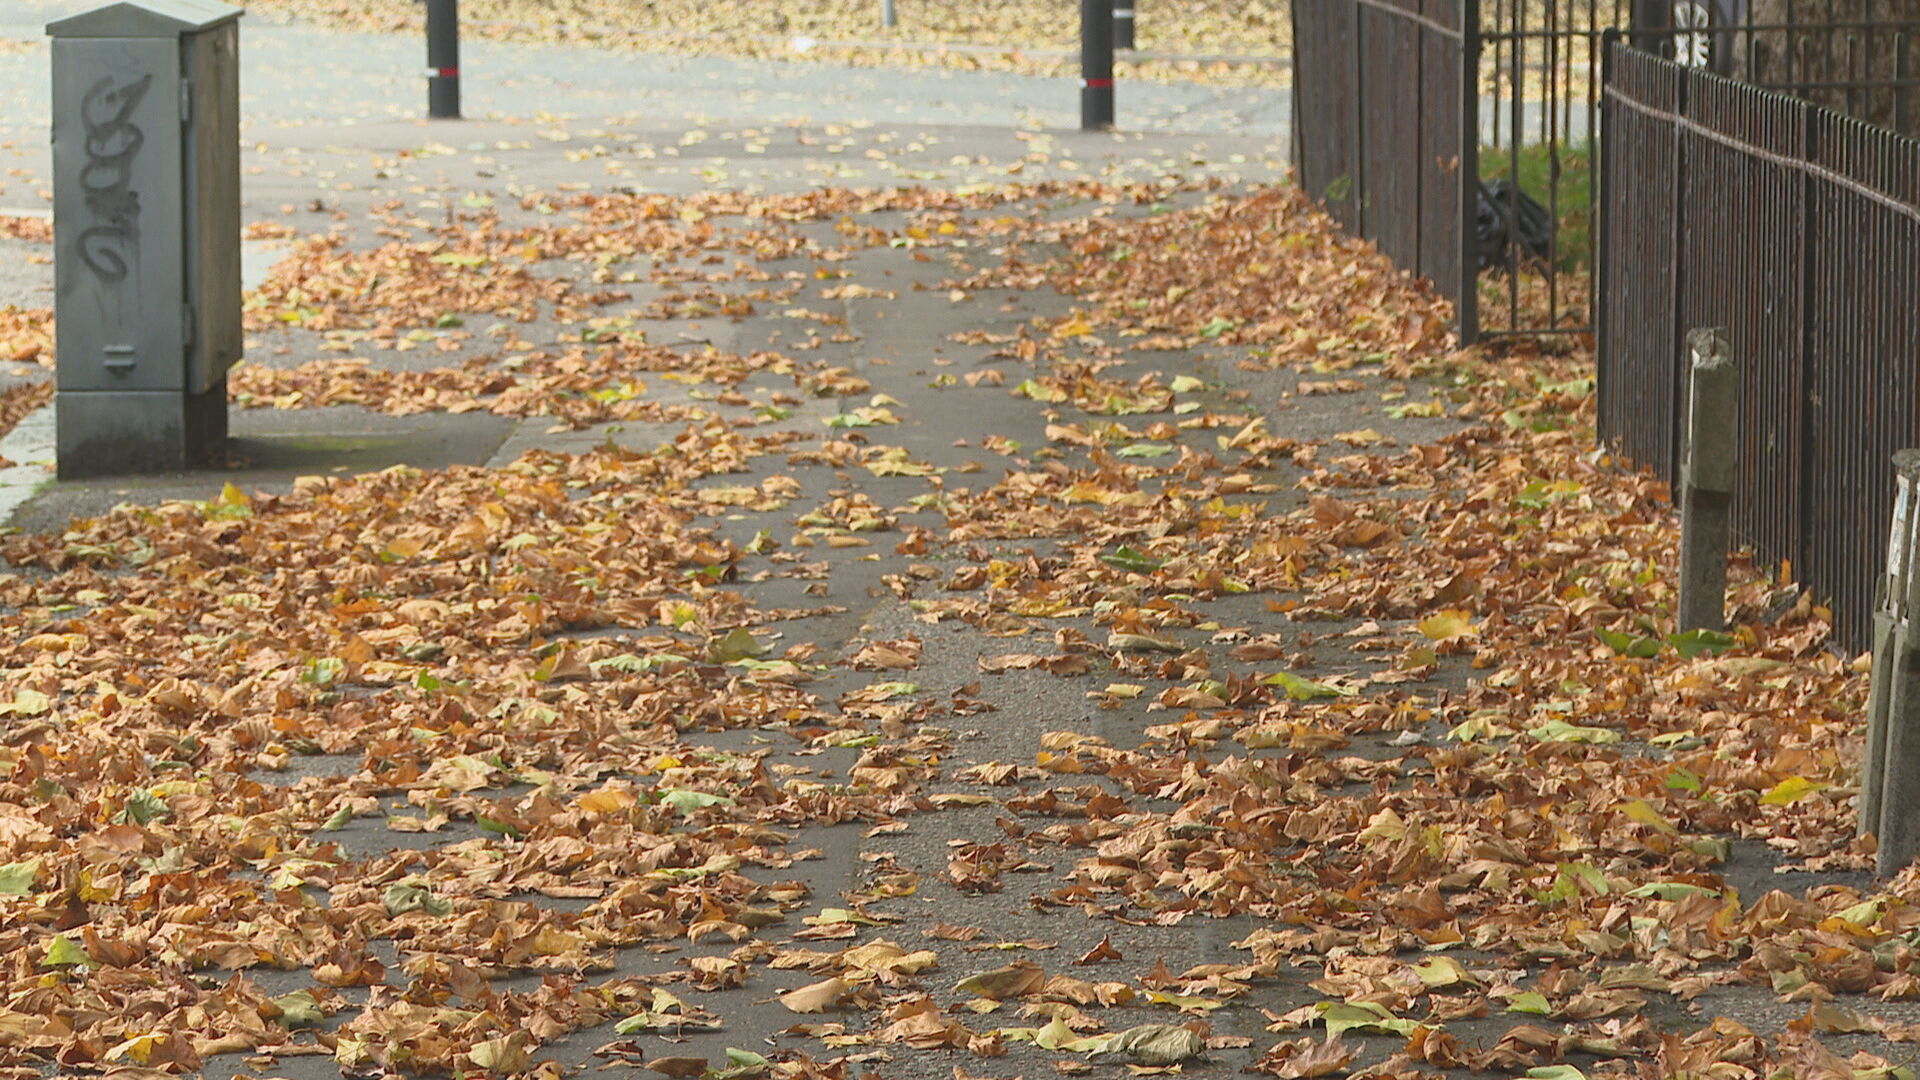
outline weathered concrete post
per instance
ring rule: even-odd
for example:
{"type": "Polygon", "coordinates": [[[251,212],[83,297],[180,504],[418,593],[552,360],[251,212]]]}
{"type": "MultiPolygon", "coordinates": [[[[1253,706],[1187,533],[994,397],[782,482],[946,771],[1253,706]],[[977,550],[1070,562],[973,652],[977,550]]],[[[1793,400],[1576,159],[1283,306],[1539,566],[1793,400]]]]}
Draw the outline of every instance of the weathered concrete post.
{"type": "Polygon", "coordinates": [[[1888,765],[1888,736],[1895,675],[1914,666],[1903,656],[1914,646],[1906,629],[1913,614],[1912,561],[1917,520],[1916,496],[1920,496],[1920,450],[1908,449],[1895,453],[1896,492],[1884,573],[1876,588],[1867,738],[1861,773],[1858,833],[1879,833],[1883,802],[1883,786],[1888,765]]]}
{"type": "Polygon", "coordinates": [[[1681,513],[1682,517],[1678,626],[1679,630],[1723,630],[1725,615],[1726,562],[1730,539],[1730,509],[1736,475],[1739,398],[1739,374],[1724,327],[1691,330],[1687,340],[1690,374],[1688,419],[1683,452],[1681,513]]]}
{"type": "Polygon", "coordinates": [[[238,9],[208,0],[144,0],[113,4],[51,23],[55,202],[58,473],[63,477],[178,470],[215,461],[224,453],[227,425],[226,374],[242,351],[238,131],[238,9]]]}

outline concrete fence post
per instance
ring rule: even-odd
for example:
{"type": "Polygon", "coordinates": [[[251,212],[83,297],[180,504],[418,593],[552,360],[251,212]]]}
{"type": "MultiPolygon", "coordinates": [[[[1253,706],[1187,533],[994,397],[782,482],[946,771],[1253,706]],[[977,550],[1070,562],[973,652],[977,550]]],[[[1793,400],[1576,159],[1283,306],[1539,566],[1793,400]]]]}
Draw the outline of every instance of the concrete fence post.
{"type": "Polygon", "coordinates": [[[1904,449],[1893,456],[1896,473],[1895,507],[1890,532],[1886,567],[1879,590],[1875,616],[1866,749],[1860,788],[1860,832],[1877,834],[1879,871],[1884,875],[1895,874],[1920,854],[1920,654],[1920,641],[1913,632],[1913,618],[1920,609],[1920,568],[1915,565],[1916,546],[1920,538],[1920,449],[1904,449]]]}
{"type": "Polygon", "coordinates": [[[1702,328],[1687,334],[1690,384],[1682,470],[1680,571],[1678,629],[1722,631],[1725,620],[1726,561],[1730,542],[1730,511],[1736,475],[1740,384],[1739,371],[1724,328],[1702,328]]]}

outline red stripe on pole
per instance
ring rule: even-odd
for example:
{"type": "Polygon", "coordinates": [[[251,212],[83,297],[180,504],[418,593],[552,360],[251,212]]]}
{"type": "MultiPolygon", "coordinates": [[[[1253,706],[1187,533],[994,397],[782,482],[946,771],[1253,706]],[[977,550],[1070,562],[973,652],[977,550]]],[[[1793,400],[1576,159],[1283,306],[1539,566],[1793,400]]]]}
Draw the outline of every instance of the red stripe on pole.
{"type": "Polygon", "coordinates": [[[460,73],[458,68],[441,68],[435,70],[433,74],[438,77],[445,77],[447,78],[458,77],[460,73]]]}
{"type": "Polygon", "coordinates": [[[1097,78],[1093,79],[1083,79],[1083,86],[1091,88],[1105,88],[1114,86],[1114,80],[1110,78],[1097,78]]]}

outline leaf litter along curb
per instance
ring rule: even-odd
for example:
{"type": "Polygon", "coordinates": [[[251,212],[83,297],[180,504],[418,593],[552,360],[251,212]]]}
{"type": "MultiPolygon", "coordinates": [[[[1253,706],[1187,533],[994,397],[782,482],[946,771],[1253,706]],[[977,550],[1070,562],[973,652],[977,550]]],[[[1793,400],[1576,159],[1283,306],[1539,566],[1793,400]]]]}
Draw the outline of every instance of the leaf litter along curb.
{"type": "MultiPolygon", "coordinates": [[[[1718,871],[1736,835],[1809,869],[1864,866],[1845,802],[1864,680],[1827,653],[1819,610],[1742,567],[1733,647],[1632,657],[1594,633],[1662,631],[1674,532],[1656,483],[1600,464],[1587,445],[1591,403],[1571,360],[1445,351],[1444,310],[1285,190],[1098,226],[972,222],[1012,243],[992,278],[1065,286],[1093,305],[1064,326],[1018,328],[1004,346],[1035,366],[1019,397],[1048,412],[1056,457],[965,493],[927,477],[936,528],[909,527],[899,550],[959,555],[952,571],[899,579],[920,617],[1049,635],[1056,653],[1005,665],[1101,679],[1095,703],[1116,708],[1160,684],[1140,746],[1055,731],[1024,761],[977,763],[949,778],[943,701],[885,691],[832,704],[806,691],[813,651],[764,645],[750,595],[707,584],[747,568],[798,569],[787,552],[715,541],[707,524],[725,508],[691,485],[781,453],[794,465],[911,462],[908,452],[832,439],[813,450],[702,417],[665,453],[532,454],[510,467],[304,480],[293,493],[121,510],[58,536],[4,537],[5,681],[0,886],[8,985],[3,1063],[193,1071],[207,1055],[322,1045],[350,1069],[525,1071],[565,1032],[618,1020],[625,1034],[726,1023],[666,984],[770,986],[768,972],[804,967],[822,1004],[873,1012],[871,1024],[822,1024],[823,1050],[958,1048],[990,1057],[1023,1040],[1056,1054],[1146,1052],[1135,1064],[1166,1068],[1206,1042],[1214,1017],[1299,965],[1325,1000],[1282,1015],[1261,1066],[1282,1077],[1351,1066],[1345,1046],[1285,1039],[1299,1027],[1393,1042],[1372,1076],[1463,1066],[1518,1071],[1585,1054],[1604,1075],[1722,1065],[1725,1076],[1834,1067],[1818,1036],[1861,1029],[1912,1039],[1859,1001],[1919,994],[1906,937],[1920,921],[1911,874],[1878,895],[1843,887],[1738,898],[1718,871]],[[1236,954],[1175,972],[1110,959],[1086,979],[1016,966],[999,992],[1052,1018],[1033,1028],[947,1010],[922,987],[956,956],[943,934],[921,951],[894,940],[884,901],[911,887],[903,867],[835,919],[800,885],[755,881],[745,868],[788,869],[797,825],[849,819],[876,825],[967,803],[931,789],[951,779],[998,786],[1018,832],[957,846],[947,875],[981,894],[1030,885],[1035,906],[1158,925],[1235,913],[1261,920],[1236,954]],[[1430,381],[1468,428],[1421,446],[1373,452],[1277,436],[1243,409],[1181,406],[1195,387],[1116,369],[1134,345],[1219,341],[1224,319],[1249,365],[1430,381]],[[1210,649],[1132,649],[1208,623],[1208,598],[1271,592],[1270,626],[1220,641],[1236,663],[1286,663],[1322,619],[1360,620],[1392,664],[1357,680],[1237,675],[1210,649]],[[1725,1019],[1692,1031],[1657,1031],[1641,1014],[1654,995],[1687,1000],[1726,983],[1752,983],[1809,1008],[1798,1030],[1754,1034],[1725,1019]],[[843,783],[752,753],[701,750],[697,731],[761,727],[860,750],[843,783]],[[742,943],[732,954],[661,976],[606,976],[615,949],[718,936],[742,943]],[[333,837],[363,818],[451,843],[359,857],[333,837]],[[1057,536],[1060,554],[1020,561],[966,558],[976,542],[1057,536]],[[268,997],[244,972],[261,966],[309,971],[306,998],[268,997]],[[300,755],[351,760],[350,776],[273,782],[300,755]],[[1452,655],[1480,673],[1465,690],[1423,691],[1425,674],[1452,655]],[[1455,1037],[1450,1021],[1520,1012],[1491,1046],[1455,1037]],[[1193,1018],[1117,1030],[1103,1012],[1126,1004],[1193,1018]],[[1109,449],[1134,433],[1181,446],[1176,457],[1121,458],[1109,449]],[[501,992],[489,983],[518,971],[549,975],[537,989],[501,992]],[[574,640],[566,630],[635,627],[636,639],[574,640]],[[1365,739],[1404,751],[1381,759],[1341,752],[1365,739]],[[579,913],[532,904],[536,894],[587,900],[579,913]],[[1054,879],[1019,876],[1048,847],[1054,879]],[[1105,646],[1063,621],[1077,616],[1109,631],[1105,646]],[[376,986],[363,1008],[339,991],[376,986]],[[398,948],[391,973],[371,943],[398,948]]],[[[818,529],[909,523],[846,502],[821,508],[818,529]]],[[[897,681],[919,653],[906,645],[861,653],[897,681]]],[[[780,508],[802,488],[777,475],[741,497],[780,508]]],[[[766,1066],[784,1076],[823,1071],[789,1049],[766,1066]]]]}
{"type": "MultiPolygon", "coordinates": [[[[868,67],[938,67],[1059,77],[1076,72],[1077,18],[1061,5],[1030,0],[974,0],[966,4],[915,4],[901,7],[897,29],[881,28],[876,6],[866,0],[809,0],[776,8],[707,0],[656,0],[639,6],[610,0],[570,0],[560,3],[519,0],[469,0],[461,14],[463,32],[471,36],[525,42],[868,67]]],[[[1236,64],[1215,59],[1226,54],[1273,61],[1282,60],[1291,30],[1286,5],[1269,0],[1223,5],[1197,0],[1162,0],[1161,6],[1142,14],[1138,34],[1140,48],[1168,55],[1118,57],[1122,76],[1161,82],[1284,86],[1288,76],[1284,63],[1236,64]]],[[[420,9],[399,0],[253,0],[252,8],[344,29],[418,36],[425,22],[420,9]]]]}

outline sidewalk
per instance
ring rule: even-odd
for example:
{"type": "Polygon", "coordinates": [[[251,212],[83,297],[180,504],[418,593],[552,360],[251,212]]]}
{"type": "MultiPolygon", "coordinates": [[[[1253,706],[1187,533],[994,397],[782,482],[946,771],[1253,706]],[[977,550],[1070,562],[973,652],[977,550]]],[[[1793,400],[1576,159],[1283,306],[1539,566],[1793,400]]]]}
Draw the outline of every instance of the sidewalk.
{"type": "MultiPolygon", "coordinates": [[[[1454,351],[1434,299],[1284,188],[1280,98],[1121,89],[1122,134],[1073,132],[1070,84],[476,47],[468,64],[474,122],[424,124],[411,43],[250,24],[247,205],[254,282],[247,364],[233,374],[236,467],[187,475],[54,484],[27,450],[45,416],[0,443],[25,498],[0,541],[0,956],[0,1067],[165,1076],[591,1075],[604,1068],[738,1080],[1270,1075],[1634,1075],[1675,1062],[1854,1077],[1834,1061],[1920,1037],[1910,953],[1913,884],[1876,885],[1852,833],[1845,755],[1865,683],[1828,654],[1813,602],[1735,563],[1735,640],[1685,655],[1662,633],[1674,531],[1657,485],[1590,452],[1591,388],[1577,359],[1454,351]],[[1616,653],[1594,626],[1645,635],[1616,653]]],[[[0,70],[1,99],[32,103],[45,50],[0,70]]],[[[15,168],[45,170],[30,103],[13,123],[15,168]]],[[[37,248],[0,240],[31,304],[37,248]]],[[[32,25],[51,4],[0,0],[0,24],[32,25]]],[[[35,201],[34,180],[9,176],[0,200],[35,201]]]]}

